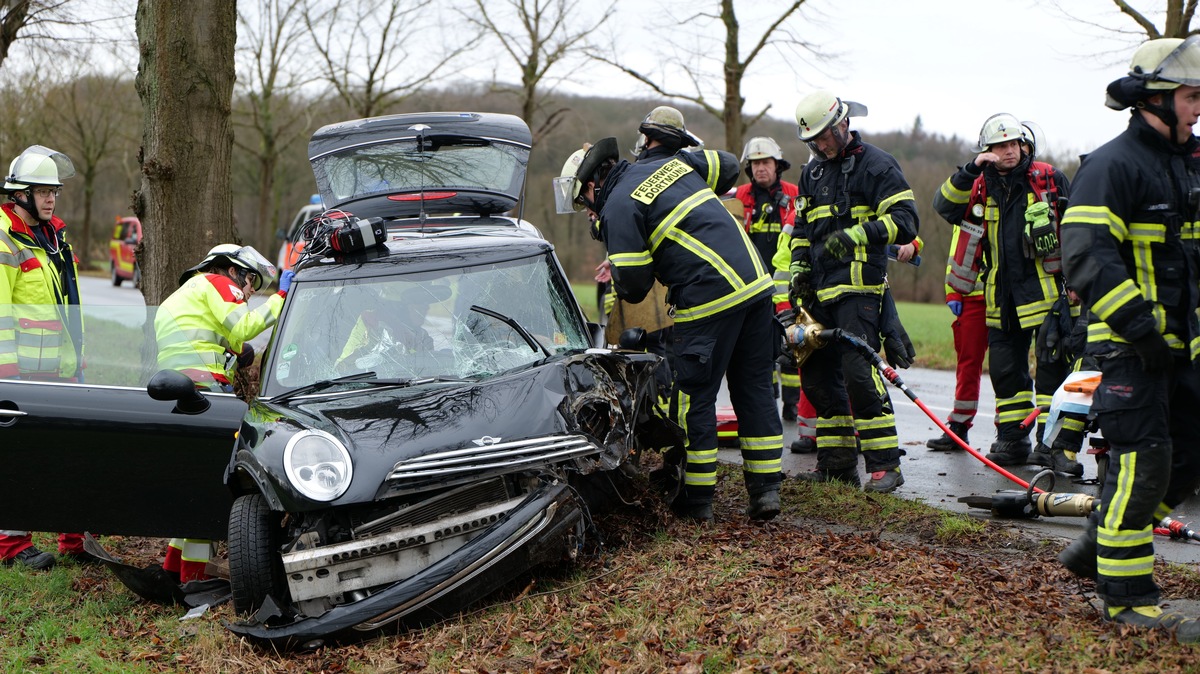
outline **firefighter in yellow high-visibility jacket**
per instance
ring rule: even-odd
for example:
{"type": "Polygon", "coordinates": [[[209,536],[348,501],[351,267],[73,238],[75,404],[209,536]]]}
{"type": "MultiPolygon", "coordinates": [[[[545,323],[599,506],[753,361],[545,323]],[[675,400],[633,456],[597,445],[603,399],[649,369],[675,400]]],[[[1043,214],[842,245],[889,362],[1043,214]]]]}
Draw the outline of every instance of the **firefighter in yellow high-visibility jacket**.
{"type": "MultiPolygon", "coordinates": [[[[247,366],[252,362],[254,354],[249,341],[276,323],[295,272],[285,270],[279,281],[279,290],[256,309],[247,304],[249,297],[274,279],[277,269],[252,247],[221,244],[212,248],[201,263],[185,271],[180,279],[180,288],[163,302],[155,319],[159,367],[177,370],[189,376],[199,389],[232,394],[235,365],[247,366]]],[[[211,555],[211,541],[198,539],[171,539],[162,568],[173,574],[178,574],[181,583],[208,578],[205,569],[211,555]]]]}
{"type": "MultiPolygon", "coordinates": [[[[83,364],[82,343],[82,324],[76,260],[71,247],[66,241],[65,223],[54,213],[63,180],[75,175],[72,162],[65,154],[37,145],[28,148],[12,161],[3,188],[10,201],[0,206],[0,378],[42,381],[81,381],[83,364]]],[[[55,557],[34,547],[29,531],[0,530],[0,562],[7,566],[19,564],[39,571],[55,566],[55,557]]],[[[91,558],[83,549],[81,533],[65,533],[58,536],[58,550],[63,556],[89,562],[91,558]]]]}

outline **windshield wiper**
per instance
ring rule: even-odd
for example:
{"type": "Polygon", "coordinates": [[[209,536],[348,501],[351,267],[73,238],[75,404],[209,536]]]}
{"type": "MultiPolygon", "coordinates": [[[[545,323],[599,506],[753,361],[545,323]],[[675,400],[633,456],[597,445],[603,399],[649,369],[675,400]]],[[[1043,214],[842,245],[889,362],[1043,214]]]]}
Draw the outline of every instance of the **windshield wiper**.
{"type": "Polygon", "coordinates": [[[535,353],[541,350],[548,358],[554,356],[544,345],[533,337],[519,322],[512,318],[498,312],[476,305],[471,305],[469,309],[493,318],[502,322],[509,326],[523,338],[535,353]]]}
{"type": "Polygon", "coordinates": [[[268,402],[277,403],[282,402],[297,396],[315,393],[335,385],[346,383],[358,383],[367,384],[374,387],[393,386],[412,386],[435,382],[463,382],[474,381],[478,378],[467,378],[444,376],[435,376],[412,378],[390,378],[378,379],[375,372],[368,371],[340,377],[330,380],[323,380],[288,391],[271,398],[268,402]]]}
{"type": "Polygon", "coordinates": [[[350,382],[369,380],[379,381],[375,372],[369,371],[343,376],[328,380],[321,380],[280,394],[268,400],[274,403],[282,402],[294,397],[320,391],[335,385],[350,382]]]}

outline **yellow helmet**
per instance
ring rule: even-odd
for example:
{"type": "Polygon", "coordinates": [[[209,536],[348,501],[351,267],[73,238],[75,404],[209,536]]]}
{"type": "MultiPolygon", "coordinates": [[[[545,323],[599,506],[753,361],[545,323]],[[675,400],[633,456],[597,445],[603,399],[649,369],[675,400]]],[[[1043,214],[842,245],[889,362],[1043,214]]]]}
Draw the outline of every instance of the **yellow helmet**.
{"type": "Polygon", "coordinates": [[[1121,110],[1162,91],[1174,90],[1182,85],[1200,86],[1200,36],[1191,36],[1186,39],[1176,38],[1161,38],[1150,40],[1140,45],[1131,58],[1129,75],[1109,83],[1107,89],[1106,105],[1112,109],[1121,110]]]}

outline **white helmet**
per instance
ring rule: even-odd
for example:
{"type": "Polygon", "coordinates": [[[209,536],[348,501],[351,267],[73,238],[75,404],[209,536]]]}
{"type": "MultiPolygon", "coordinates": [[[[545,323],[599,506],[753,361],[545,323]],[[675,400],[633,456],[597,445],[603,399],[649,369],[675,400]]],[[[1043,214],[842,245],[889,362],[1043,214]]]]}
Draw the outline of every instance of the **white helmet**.
{"type": "Polygon", "coordinates": [[[585,144],[583,148],[572,153],[564,163],[559,177],[553,179],[552,183],[555,200],[556,214],[566,214],[581,211],[586,207],[579,198],[585,183],[595,180],[596,173],[605,165],[611,162],[615,163],[619,157],[617,142],[613,136],[598,140],[595,145],[585,144]]]}
{"type": "Polygon", "coordinates": [[[1045,138],[1044,133],[1039,125],[1034,122],[1026,120],[1021,122],[1026,136],[1026,141],[1029,146],[1029,153],[1031,157],[1035,157],[1045,138]]]}
{"type": "Polygon", "coordinates": [[[775,159],[777,176],[791,167],[791,163],[783,159],[782,149],[774,139],[769,137],[753,137],[745,145],[741,158],[741,164],[748,177],[753,178],[750,163],[755,160],[770,158],[775,159]]]}
{"type": "Polygon", "coordinates": [[[1013,115],[1006,113],[997,113],[988,118],[982,126],[977,143],[973,149],[975,153],[985,152],[990,146],[1015,140],[1024,142],[1028,142],[1025,126],[1013,115]]]}
{"type": "Polygon", "coordinates": [[[194,273],[208,268],[222,266],[227,264],[241,268],[256,275],[254,290],[260,290],[265,284],[274,280],[277,270],[264,256],[251,246],[239,246],[235,244],[219,244],[214,246],[200,263],[186,270],[180,277],[180,285],[184,284],[194,273]]]}
{"type": "Polygon", "coordinates": [[[796,118],[798,126],[798,137],[803,141],[808,142],[813,140],[827,129],[841,122],[849,116],[867,116],[867,108],[861,104],[851,101],[843,101],[828,90],[819,90],[806,96],[796,107],[796,118]]]}
{"type": "Polygon", "coordinates": [[[75,173],[72,161],[64,154],[39,145],[32,145],[11,161],[8,174],[5,179],[4,190],[9,191],[23,190],[32,185],[47,186],[62,186],[62,180],[73,177],[75,173]]]}

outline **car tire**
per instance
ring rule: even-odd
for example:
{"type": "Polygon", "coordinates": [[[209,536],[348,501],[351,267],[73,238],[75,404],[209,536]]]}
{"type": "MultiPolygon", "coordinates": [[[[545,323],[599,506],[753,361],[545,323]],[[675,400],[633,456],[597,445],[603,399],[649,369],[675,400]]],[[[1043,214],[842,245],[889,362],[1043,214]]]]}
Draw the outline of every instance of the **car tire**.
{"type": "Polygon", "coordinates": [[[118,273],[115,263],[109,265],[110,266],[112,285],[115,287],[120,287],[122,283],[122,280],[118,273]]]}
{"type": "Polygon", "coordinates": [[[228,535],[228,557],[233,606],[237,614],[251,614],[260,607],[268,596],[274,596],[279,600],[284,600],[286,591],[279,543],[281,536],[280,515],[272,511],[262,495],[257,493],[238,497],[231,508],[228,535]]]}

